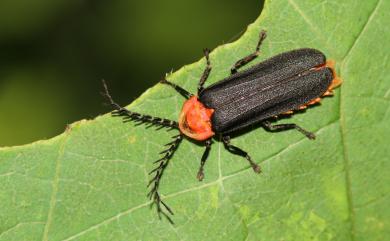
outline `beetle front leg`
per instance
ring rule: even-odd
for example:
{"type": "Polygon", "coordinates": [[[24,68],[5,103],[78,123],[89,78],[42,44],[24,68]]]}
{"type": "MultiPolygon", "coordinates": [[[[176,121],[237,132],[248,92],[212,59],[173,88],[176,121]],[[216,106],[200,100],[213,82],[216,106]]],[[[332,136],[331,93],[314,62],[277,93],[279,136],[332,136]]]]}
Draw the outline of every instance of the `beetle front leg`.
{"type": "Polygon", "coordinates": [[[211,139],[209,139],[205,141],[205,144],[206,148],[202,156],[200,166],[197,175],[197,179],[200,181],[202,181],[204,177],[204,171],[203,173],[204,166],[210,151],[212,142],[211,139]]]}
{"type": "Polygon", "coordinates": [[[198,85],[198,95],[199,97],[199,93],[204,89],[204,84],[208,77],[210,73],[212,68],[211,65],[209,57],[210,50],[206,48],[205,50],[204,48],[204,53],[206,60],[206,64],[207,64],[205,69],[202,75],[198,85]]]}
{"type": "Polygon", "coordinates": [[[183,88],[169,81],[164,78],[165,79],[160,80],[160,83],[168,85],[175,89],[177,92],[187,99],[188,99],[194,95],[192,94],[183,88]]]}
{"type": "Polygon", "coordinates": [[[315,134],[306,130],[301,127],[297,125],[292,123],[290,124],[284,124],[272,125],[271,122],[267,121],[263,121],[262,124],[263,128],[268,131],[272,132],[276,131],[281,131],[295,129],[302,133],[303,134],[308,138],[312,140],[316,139],[315,138],[315,134]]]}
{"type": "Polygon", "coordinates": [[[247,159],[250,164],[255,172],[258,173],[262,172],[261,171],[260,166],[255,163],[248,154],[248,153],[237,147],[230,144],[230,136],[223,136],[222,140],[226,149],[233,154],[241,156],[247,159]]]}
{"type": "Polygon", "coordinates": [[[263,29],[260,33],[258,44],[257,44],[255,52],[239,60],[235,63],[231,69],[231,74],[233,74],[237,72],[237,70],[250,62],[256,58],[260,53],[260,47],[263,41],[266,37],[266,31],[264,30],[263,29]]]}

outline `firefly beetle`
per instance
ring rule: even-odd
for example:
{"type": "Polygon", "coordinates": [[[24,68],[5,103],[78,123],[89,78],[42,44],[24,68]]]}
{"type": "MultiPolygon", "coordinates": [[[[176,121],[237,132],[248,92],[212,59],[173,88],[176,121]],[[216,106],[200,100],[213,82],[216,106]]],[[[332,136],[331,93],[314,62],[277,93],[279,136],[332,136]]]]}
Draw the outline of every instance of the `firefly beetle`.
{"type": "Polygon", "coordinates": [[[186,98],[177,122],[175,121],[134,112],[122,107],[113,100],[103,80],[104,93],[114,110],[111,115],[123,117],[125,121],[132,121],[170,128],[178,129],[180,134],[174,136],[172,141],[166,144],[167,149],[161,152],[162,158],[154,162],[158,166],[148,174],[154,174],[148,185],[151,189],[148,196],[156,206],[159,216],[163,215],[172,223],[170,216],[173,212],[162,199],[158,190],[161,178],[170,160],[184,137],[204,143],[205,149],[201,159],[197,177],[200,181],[204,178],[204,166],[210,151],[213,137],[220,136],[225,147],[229,152],[246,158],[255,172],[260,174],[260,167],[252,159],[247,152],[235,146],[230,143],[231,134],[241,130],[251,125],[259,123],[265,130],[269,132],[296,129],[310,139],[315,139],[314,134],[295,124],[283,124],[273,125],[270,120],[282,114],[291,114],[296,110],[301,110],[320,101],[322,97],[333,95],[332,90],[341,84],[341,79],[336,76],[332,61],[326,61],[325,55],[318,50],[306,48],[293,50],[279,54],[255,65],[246,70],[238,72],[240,68],[255,59],[260,54],[260,47],[266,36],[266,31],[261,31],[255,52],[237,61],[232,67],[230,76],[205,88],[204,85],[212,69],[208,49],[203,50],[206,60],[206,66],[198,84],[198,94],[194,95],[177,85],[163,78],[160,82],[173,88],[186,98]]]}

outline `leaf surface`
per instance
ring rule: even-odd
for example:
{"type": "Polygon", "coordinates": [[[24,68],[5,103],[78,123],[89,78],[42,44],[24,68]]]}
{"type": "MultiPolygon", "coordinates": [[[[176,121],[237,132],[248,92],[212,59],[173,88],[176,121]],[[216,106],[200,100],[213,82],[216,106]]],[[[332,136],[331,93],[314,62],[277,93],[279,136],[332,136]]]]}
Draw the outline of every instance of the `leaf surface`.
{"type": "MultiPolygon", "coordinates": [[[[271,0],[266,2],[263,12],[238,41],[216,48],[211,55],[213,69],[207,84],[213,83],[227,76],[233,63],[254,50],[260,29],[268,29],[268,37],[264,43],[261,56],[256,62],[293,48],[310,47],[320,49],[331,59],[335,59],[338,72],[344,82],[333,98],[325,98],[321,105],[281,121],[296,123],[316,133],[317,139],[311,142],[296,132],[268,133],[258,127],[237,137],[232,142],[250,153],[253,159],[262,165],[263,174],[255,175],[244,159],[229,154],[219,141],[215,139],[205,170],[205,179],[201,182],[196,181],[196,174],[204,147],[185,140],[170,163],[161,183],[161,191],[165,200],[175,212],[174,225],[158,220],[155,210],[150,210],[146,187],[149,172],[163,147],[177,131],[156,130],[128,123],[123,124],[120,119],[105,115],[90,121],[81,121],[71,125],[61,136],[24,146],[0,149],[0,240],[385,240],[389,239],[389,190],[390,82],[389,68],[390,28],[390,1],[323,1],[271,0]]],[[[176,120],[184,100],[169,87],[157,84],[129,106],[132,110],[176,120]]],[[[198,62],[184,67],[167,78],[194,93],[205,64],[203,59],[198,62]]]]}

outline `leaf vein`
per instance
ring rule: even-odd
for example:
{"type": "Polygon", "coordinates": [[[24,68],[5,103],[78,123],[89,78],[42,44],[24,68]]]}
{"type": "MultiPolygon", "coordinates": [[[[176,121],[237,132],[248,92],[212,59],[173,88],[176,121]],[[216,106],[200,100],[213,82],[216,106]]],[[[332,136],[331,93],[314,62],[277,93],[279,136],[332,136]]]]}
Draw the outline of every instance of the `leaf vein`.
{"type": "Polygon", "coordinates": [[[303,19],[309,26],[312,30],[322,42],[326,45],[328,49],[332,50],[333,53],[334,51],[334,49],[328,43],[328,42],[325,37],[321,32],[317,26],[312,22],[300,8],[296,3],[294,0],[288,0],[288,2],[294,9],[303,19]]]}
{"type": "MultiPolygon", "coordinates": [[[[62,241],[68,241],[79,237],[88,232],[98,228],[101,226],[111,222],[123,216],[131,213],[150,204],[151,200],[141,204],[135,207],[133,207],[117,214],[84,230],[65,239],[62,241]]],[[[167,199],[175,197],[182,194],[194,191],[199,190],[215,185],[220,185],[223,181],[231,178],[243,173],[252,167],[248,167],[230,175],[220,176],[217,180],[198,186],[193,187],[162,196],[167,199]]],[[[276,154],[272,155],[275,157],[285,151],[291,148],[291,147],[304,141],[304,137],[298,141],[290,145],[286,148],[276,154]]],[[[334,121],[315,131],[317,133],[330,126],[338,122],[334,121]]]]}
{"type": "Polygon", "coordinates": [[[56,203],[56,199],[58,191],[58,187],[60,178],[61,162],[61,160],[64,154],[65,150],[65,146],[70,135],[70,129],[71,128],[67,129],[66,134],[59,148],[58,155],[56,161],[55,172],[54,177],[52,181],[52,190],[49,207],[48,215],[43,234],[43,238],[42,239],[43,241],[47,241],[50,228],[52,222],[53,214],[55,207],[56,203]]]}
{"type": "Polygon", "coordinates": [[[347,51],[344,57],[343,56],[342,66],[344,66],[347,60],[350,53],[353,52],[354,47],[356,46],[359,40],[362,35],[366,30],[370,22],[371,24],[372,19],[376,12],[379,8],[380,3],[381,5],[382,0],[378,0],[375,6],[371,12],[366,22],[363,26],[361,30],[358,34],[355,40],[347,51]]]}

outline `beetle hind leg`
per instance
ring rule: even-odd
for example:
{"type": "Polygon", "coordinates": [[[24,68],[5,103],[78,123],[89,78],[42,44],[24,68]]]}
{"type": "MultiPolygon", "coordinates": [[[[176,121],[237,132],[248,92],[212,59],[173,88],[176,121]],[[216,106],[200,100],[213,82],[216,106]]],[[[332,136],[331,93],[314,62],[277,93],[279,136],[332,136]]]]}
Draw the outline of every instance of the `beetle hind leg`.
{"type": "Polygon", "coordinates": [[[295,124],[284,124],[272,125],[271,122],[267,121],[263,121],[262,124],[263,128],[268,131],[271,132],[275,132],[287,130],[295,129],[302,133],[303,134],[308,138],[311,140],[314,140],[315,138],[315,134],[306,130],[299,126],[295,124]]]}
{"type": "Polygon", "coordinates": [[[263,41],[266,37],[266,31],[264,30],[263,29],[260,33],[258,44],[257,44],[255,52],[254,52],[247,56],[239,60],[235,63],[231,69],[231,74],[233,74],[237,72],[237,70],[250,62],[256,58],[257,58],[260,53],[260,47],[263,41]]]}
{"type": "Polygon", "coordinates": [[[259,165],[254,162],[251,158],[248,153],[239,148],[235,146],[230,143],[230,136],[223,136],[222,140],[226,149],[233,154],[241,156],[247,159],[254,171],[254,172],[259,173],[261,172],[261,169],[259,165]]]}

